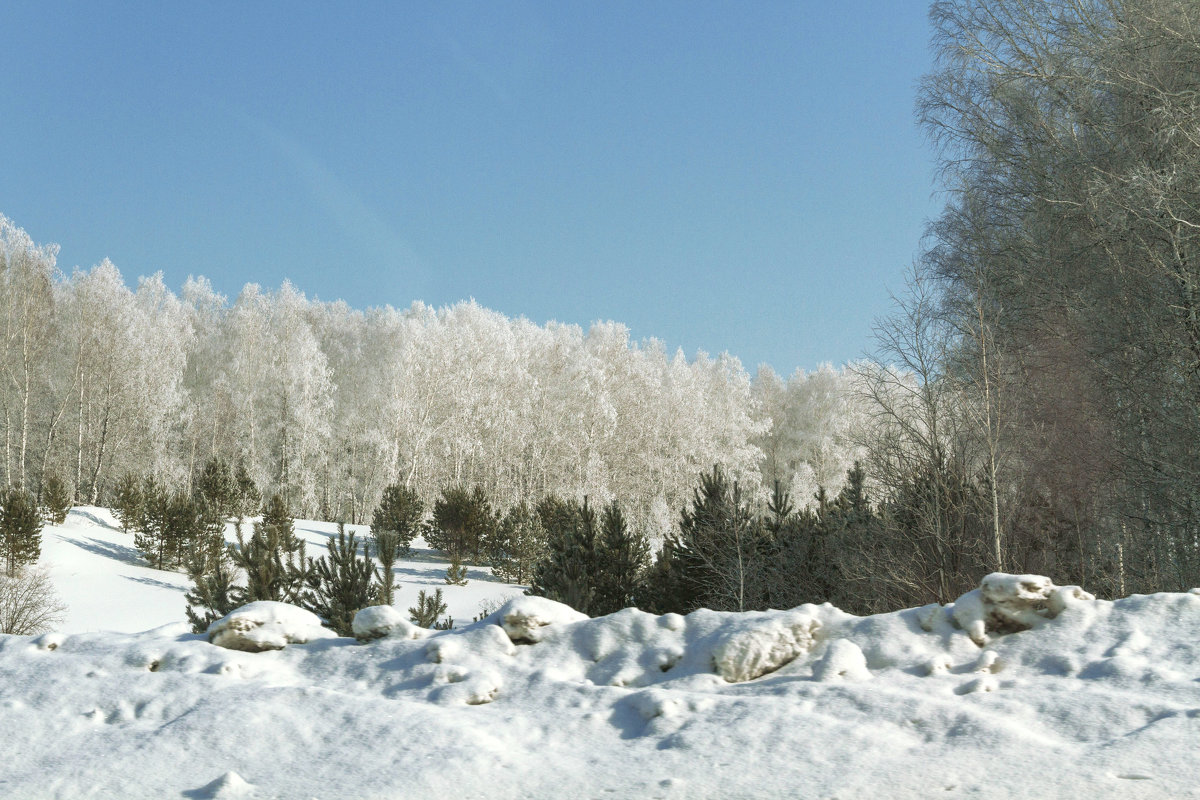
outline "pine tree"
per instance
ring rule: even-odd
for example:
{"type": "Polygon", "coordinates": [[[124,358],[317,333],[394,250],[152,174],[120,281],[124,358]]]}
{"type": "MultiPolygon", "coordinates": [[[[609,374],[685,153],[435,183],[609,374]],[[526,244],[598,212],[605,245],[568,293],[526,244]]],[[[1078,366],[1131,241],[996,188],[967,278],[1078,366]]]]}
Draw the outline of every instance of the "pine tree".
{"type": "Polygon", "coordinates": [[[276,494],[267,505],[262,521],[255,524],[254,532],[247,542],[238,533],[238,546],[229,548],[229,554],[235,565],[246,573],[246,584],[239,600],[244,603],[260,600],[282,601],[297,604],[301,602],[307,581],[308,571],[304,542],[294,535],[292,519],[287,512],[280,495],[276,494]]]}
{"type": "Polygon", "coordinates": [[[701,484],[693,492],[692,510],[683,512],[678,532],[669,537],[660,557],[670,559],[654,569],[653,575],[671,583],[671,597],[658,592],[656,601],[667,605],[661,610],[687,613],[701,607],[717,610],[742,611],[765,606],[766,592],[765,536],[761,526],[751,513],[737,482],[731,485],[718,466],[710,473],[701,475],[701,484]]]}
{"type": "Polygon", "coordinates": [[[220,517],[227,517],[234,515],[237,498],[237,485],[227,462],[222,458],[215,456],[208,460],[196,482],[195,490],[198,497],[220,517]]]}
{"type": "Polygon", "coordinates": [[[118,482],[115,494],[114,512],[121,524],[124,532],[128,533],[132,530],[137,530],[142,527],[145,507],[143,492],[136,476],[127,472],[118,482]]]}
{"type": "Polygon", "coordinates": [[[462,586],[468,584],[467,571],[462,562],[461,556],[456,551],[451,551],[450,558],[450,563],[445,578],[446,584],[462,586]]]}
{"type": "Polygon", "coordinates": [[[383,529],[373,534],[372,543],[376,557],[380,563],[375,569],[377,603],[381,605],[392,605],[394,601],[394,596],[396,585],[394,581],[394,565],[398,558],[400,546],[400,536],[393,530],[383,529]]]}
{"type": "Polygon", "coordinates": [[[15,577],[28,565],[35,564],[40,556],[42,521],[37,509],[35,499],[26,490],[10,487],[0,495],[0,546],[4,559],[5,575],[15,577]]]}
{"type": "Polygon", "coordinates": [[[370,559],[359,556],[355,533],[346,533],[344,523],[339,522],[337,538],[330,542],[327,555],[311,562],[306,581],[310,591],[306,594],[304,606],[324,619],[340,636],[352,636],[352,620],[357,611],[371,604],[375,593],[372,584],[374,571],[370,559]]]}
{"type": "Polygon", "coordinates": [[[417,605],[409,608],[410,620],[421,628],[435,628],[438,624],[439,617],[447,611],[447,605],[443,600],[443,593],[440,588],[435,590],[434,595],[429,595],[423,590],[419,590],[417,605]]]}
{"type": "Polygon", "coordinates": [[[46,510],[46,517],[53,525],[60,525],[64,522],[71,507],[71,495],[65,484],[58,475],[52,473],[48,477],[43,488],[43,503],[46,510]]]}
{"type": "Polygon", "coordinates": [[[261,495],[254,481],[250,476],[243,459],[239,459],[238,465],[234,477],[234,493],[235,499],[233,512],[236,517],[248,517],[257,515],[261,508],[262,500],[261,495]]]}
{"type": "Polygon", "coordinates": [[[441,498],[435,503],[432,526],[426,540],[434,547],[448,554],[457,552],[463,559],[478,563],[497,526],[496,517],[482,487],[477,486],[469,492],[462,486],[443,489],[441,498]]]}
{"type": "Polygon", "coordinates": [[[189,564],[189,576],[193,583],[193,589],[184,595],[187,602],[186,615],[194,633],[204,633],[212,622],[225,616],[240,605],[238,588],[234,583],[234,568],[226,552],[222,551],[214,560],[202,558],[189,564]]]}
{"type": "Polygon", "coordinates": [[[535,569],[528,594],[542,596],[564,603],[586,614],[590,614],[594,603],[595,581],[599,571],[597,564],[597,523],[595,513],[585,496],[583,504],[573,508],[556,499],[548,499],[539,505],[539,511],[547,525],[547,554],[535,569]]]}
{"type": "Polygon", "coordinates": [[[488,558],[493,568],[493,573],[502,580],[523,584],[532,579],[533,569],[546,553],[546,533],[539,514],[523,501],[509,509],[489,547],[488,558]]]}
{"type": "Polygon", "coordinates": [[[630,529],[616,500],[605,507],[601,520],[599,540],[597,546],[594,604],[590,612],[596,615],[608,614],[635,605],[638,586],[649,561],[649,544],[644,535],[630,529]]]}
{"type": "Polygon", "coordinates": [[[371,526],[371,535],[377,539],[383,531],[389,531],[395,534],[397,543],[397,555],[401,557],[408,554],[412,542],[419,531],[424,509],[423,504],[415,490],[394,483],[385,488],[378,507],[374,511],[371,526]]]}
{"type": "Polygon", "coordinates": [[[149,486],[143,529],[135,535],[135,546],[154,568],[169,570],[185,566],[191,549],[198,547],[210,554],[221,546],[220,539],[213,540],[221,535],[211,519],[205,519],[201,507],[188,496],[179,491],[170,495],[154,486],[149,486]]]}

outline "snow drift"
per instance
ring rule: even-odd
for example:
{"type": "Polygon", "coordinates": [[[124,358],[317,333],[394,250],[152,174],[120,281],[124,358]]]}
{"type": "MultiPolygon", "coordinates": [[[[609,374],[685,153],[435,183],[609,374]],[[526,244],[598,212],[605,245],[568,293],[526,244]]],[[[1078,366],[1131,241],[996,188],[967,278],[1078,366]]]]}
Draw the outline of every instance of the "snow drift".
{"type": "Polygon", "coordinates": [[[356,640],[311,629],[312,621],[276,605],[242,608],[225,619],[258,622],[238,634],[288,646],[254,653],[217,647],[178,624],[143,633],[0,637],[0,717],[17,736],[0,778],[6,797],[202,797],[231,794],[259,797],[565,797],[930,797],[1080,796],[1084,797],[1198,797],[1195,742],[1200,740],[1200,593],[1137,596],[1110,603],[1038,576],[991,575],[955,603],[858,618],[827,605],[741,614],[708,611],[658,616],[631,609],[593,620],[542,598],[517,597],[480,622],[453,631],[425,631],[400,620],[393,609],[366,609],[355,623],[356,640]]]}

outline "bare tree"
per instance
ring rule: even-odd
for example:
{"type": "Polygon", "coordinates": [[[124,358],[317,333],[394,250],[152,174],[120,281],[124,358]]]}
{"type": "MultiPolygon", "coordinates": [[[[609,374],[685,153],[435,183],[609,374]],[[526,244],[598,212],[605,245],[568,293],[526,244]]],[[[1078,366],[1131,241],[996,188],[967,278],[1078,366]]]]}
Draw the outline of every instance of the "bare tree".
{"type": "Polygon", "coordinates": [[[49,631],[62,622],[67,610],[54,591],[48,574],[43,568],[29,567],[11,574],[0,572],[0,633],[18,635],[33,635],[49,631]]]}

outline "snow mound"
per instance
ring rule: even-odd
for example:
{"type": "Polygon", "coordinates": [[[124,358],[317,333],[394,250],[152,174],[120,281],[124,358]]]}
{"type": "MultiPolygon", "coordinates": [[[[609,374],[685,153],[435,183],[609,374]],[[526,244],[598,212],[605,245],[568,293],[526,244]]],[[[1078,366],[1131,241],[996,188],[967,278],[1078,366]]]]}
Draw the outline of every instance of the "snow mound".
{"type": "Polygon", "coordinates": [[[255,793],[255,787],[232,770],[199,789],[183,793],[187,797],[208,800],[240,800],[253,797],[255,793]]]}
{"type": "Polygon", "coordinates": [[[286,603],[271,601],[257,601],[236,609],[210,625],[207,631],[208,638],[212,644],[229,649],[253,652],[283,649],[287,644],[308,642],[319,639],[337,638],[334,632],[322,626],[320,618],[308,611],[286,603]]]}
{"type": "Polygon", "coordinates": [[[1045,620],[1055,618],[1070,606],[1096,599],[1078,586],[1055,586],[1048,577],[1033,575],[1015,575],[1003,573],[991,573],[982,580],[980,588],[967,593],[957,599],[950,610],[954,620],[980,648],[988,643],[987,633],[1003,634],[1027,630],[1035,627],[1045,620]]]}
{"type": "Polygon", "coordinates": [[[388,637],[406,639],[421,639],[429,632],[414,624],[393,606],[371,606],[357,612],[352,622],[353,635],[360,641],[368,641],[388,637]]]}
{"type": "Polygon", "coordinates": [[[575,610],[569,606],[542,597],[532,596],[521,596],[510,599],[488,619],[498,622],[513,643],[528,644],[540,642],[545,635],[547,626],[568,624],[589,619],[587,615],[575,610]]]}
{"type": "Polygon", "coordinates": [[[813,677],[815,681],[826,682],[840,680],[855,681],[866,680],[872,677],[863,652],[854,642],[844,639],[838,639],[830,642],[823,656],[813,667],[813,677]]]}
{"type": "MultiPolygon", "coordinates": [[[[812,649],[820,624],[818,620],[800,610],[781,613],[753,614],[740,615],[744,619],[729,623],[730,631],[723,634],[713,650],[713,663],[718,674],[728,682],[734,683],[747,681],[775,671],[812,649]]],[[[860,660],[863,654],[858,650],[860,660]]]]}

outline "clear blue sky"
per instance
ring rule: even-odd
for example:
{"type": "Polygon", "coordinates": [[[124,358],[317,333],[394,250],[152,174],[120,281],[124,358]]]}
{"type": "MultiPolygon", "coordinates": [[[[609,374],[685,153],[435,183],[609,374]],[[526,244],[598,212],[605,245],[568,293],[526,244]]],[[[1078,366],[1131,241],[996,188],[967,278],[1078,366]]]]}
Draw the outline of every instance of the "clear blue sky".
{"type": "Polygon", "coordinates": [[[422,300],[437,306],[470,297],[507,315],[581,323],[610,318],[689,353],[730,351],[750,369],[766,361],[782,372],[855,358],[870,346],[870,330],[917,251],[925,220],[934,215],[932,152],[912,120],[916,81],[930,66],[926,4],[914,0],[755,2],[605,2],[483,3],[6,3],[0,52],[0,210],[40,241],[58,241],[64,271],[110,257],[130,280],[160,270],[177,290],[188,274],[203,274],[231,298],[246,281],[275,288],[287,277],[310,296],[344,300],[357,307],[422,300]]]}

